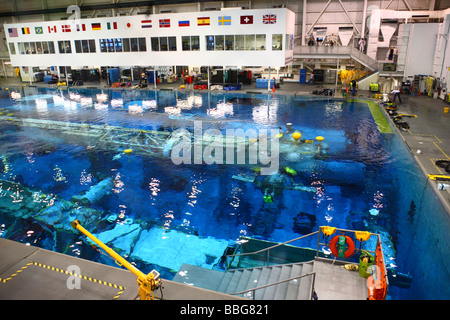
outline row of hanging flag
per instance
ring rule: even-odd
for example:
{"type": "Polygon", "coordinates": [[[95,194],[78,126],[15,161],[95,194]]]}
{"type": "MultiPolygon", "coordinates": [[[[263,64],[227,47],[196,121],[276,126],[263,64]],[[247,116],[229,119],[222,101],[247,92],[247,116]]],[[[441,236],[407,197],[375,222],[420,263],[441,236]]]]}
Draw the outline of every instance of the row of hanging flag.
{"type": "MultiPolygon", "coordinates": [[[[83,31],[87,31],[86,24],[66,24],[61,26],[61,32],[83,31]]],[[[19,30],[21,29],[22,34],[31,34],[32,27],[25,27],[21,28],[8,28],[9,37],[19,37],[19,30]]],[[[276,14],[265,14],[262,18],[262,24],[275,24],[277,20],[276,14]]],[[[232,25],[232,16],[218,16],[218,26],[232,25]]],[[[211,23],[211,17],[197,17],[197,26],[209,26],[211,23]]],[[[242,15],[240,18],[240,24],[253,24],[254,19],[254,15],[242,15]]],[[[141,28],[153,28],[153,20],[149,19],[141,20],[140,24],[141,28]]],[[[167,28],[171,27],[171,19],[159,19],[159,28],[167,28]]],[[[105,22],[103,25],[107,30],[114,30],[118,29],[118,22],[105,22]]],[[[190,27],[192,21],[188,20],[178,20],[178,27],[190,27]]],[[[102,30],[102,25],[102,23],[91,23],[91,30],[96,31],[102,30]]],[[[34,27],[35,34],[42,34],[46,31],[43,27],[34,27]]],[[[57,26],[48,26],[48,33],[57,33],[57,26]]],[[[126,22],[124,25],[124,29],[131,29],[134,25],[130,22],[126,22]]]]}

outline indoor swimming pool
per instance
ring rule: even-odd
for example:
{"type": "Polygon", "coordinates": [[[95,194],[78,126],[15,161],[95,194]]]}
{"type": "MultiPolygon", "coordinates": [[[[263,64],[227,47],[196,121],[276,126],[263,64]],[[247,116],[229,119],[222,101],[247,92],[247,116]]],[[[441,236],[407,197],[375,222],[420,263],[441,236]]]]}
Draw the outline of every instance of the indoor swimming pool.
{"type": "MultiPolygon", "coordinates": [[[[87,89],[55,89],[24,87],[3,89],[0,101],[0,237],[114,266],[114,261],[98,250],[70,226],[70,221],[78,218],[84,227],[146,273],[156,268],[165,279],[172,279],[183,263],[210,268],[220,268],[221,256],[244,237],[283,242],[317,230],[326,225],[346,229],[361,230],[380,233],[390,275],[389,299],[449,299],[449,217],[401,139],[393,130],[381,130],[367,101],[348,101],[340,99],[322,99],[284,95],[214,92],[87,89]],[[264,174],[270,166],[274,174],[264,174]],[[291,135],[300,132],[297,140],[291,135]]],[[[299,240],[295,245],[314,248],[317,240],[299,240]]]]}

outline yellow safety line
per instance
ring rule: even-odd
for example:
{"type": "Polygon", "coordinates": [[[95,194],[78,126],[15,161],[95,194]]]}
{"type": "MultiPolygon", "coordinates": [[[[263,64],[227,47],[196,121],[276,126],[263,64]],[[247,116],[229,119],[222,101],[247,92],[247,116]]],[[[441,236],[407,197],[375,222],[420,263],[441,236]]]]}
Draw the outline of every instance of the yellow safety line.
{"type": "Polygon", "coordinates": [[[450,159],[448,155],[446,154],[445,153],[435,142],[433,142],[436,147],[444,154],[447,159],[450,159]]]}
{"type": "Polygon", "coordinates": [[[430,157],[430,160],[438,171],[439,171],[440,174],[444,174],[443,173],[440,169],[435,163],[436,160],[439,160],[437,159],[431,159],[430,157]]]}
{"type": "Polygon", "coordinates": [[[119,289],[118,293],[112,298],[115,299],[119,298],[120,294],[122,294],[126,288],[126,287],[108,282],[104,281],[78,274],[66,271],[66,270],[51,266],[36,262],[30,262],[8,277],[4,279],[0,278],[0,283],[5,283],[5,282],[10,280],[14,277],[16,276],[31,265],[37,266],[46,269],[66,274],[76,276],[82,279],[92,282],[105,285],[105,286],[114,287],[115,289],[119,289]]]}

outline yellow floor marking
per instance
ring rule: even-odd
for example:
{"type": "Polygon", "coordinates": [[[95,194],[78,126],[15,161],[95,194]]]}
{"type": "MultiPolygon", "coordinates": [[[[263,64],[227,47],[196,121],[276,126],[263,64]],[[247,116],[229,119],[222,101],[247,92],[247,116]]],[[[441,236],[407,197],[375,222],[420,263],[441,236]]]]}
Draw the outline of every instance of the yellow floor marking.
{"type": "Polygon", "coordinates": [[[4,283],[10,280],[26,269],[30,266],[32,265],[40,267],[46,269],[54,271],[71,275],[74,275],[82,279],[92,282],[105,285],[106,286],[113,287],[120,290],[113,298],[113,299],[117,299],[120,295],[127,288],[122,286],[114,284],[104,281],[85,276],[70,272],[70,273],[62,269],[50,266],[36,262],[31,262],[29,263],[28,263],[17,271],[6,278],[0,278],[0,283],[4,283]]]}

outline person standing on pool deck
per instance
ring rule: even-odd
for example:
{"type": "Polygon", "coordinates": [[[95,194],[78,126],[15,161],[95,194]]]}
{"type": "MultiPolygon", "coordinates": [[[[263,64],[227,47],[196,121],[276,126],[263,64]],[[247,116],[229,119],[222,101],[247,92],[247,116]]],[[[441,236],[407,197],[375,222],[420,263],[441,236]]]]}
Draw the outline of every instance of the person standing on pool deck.
{"type": "Polygon", "coordinates": [[[395,89],[393,90],[392,90],[391,94],[393,94],[393,101],[394,103],[397,96],[399,99],[399,103],[403,103],[402,102],[400,95],[400,91],[396,89],[395,89]]]}

